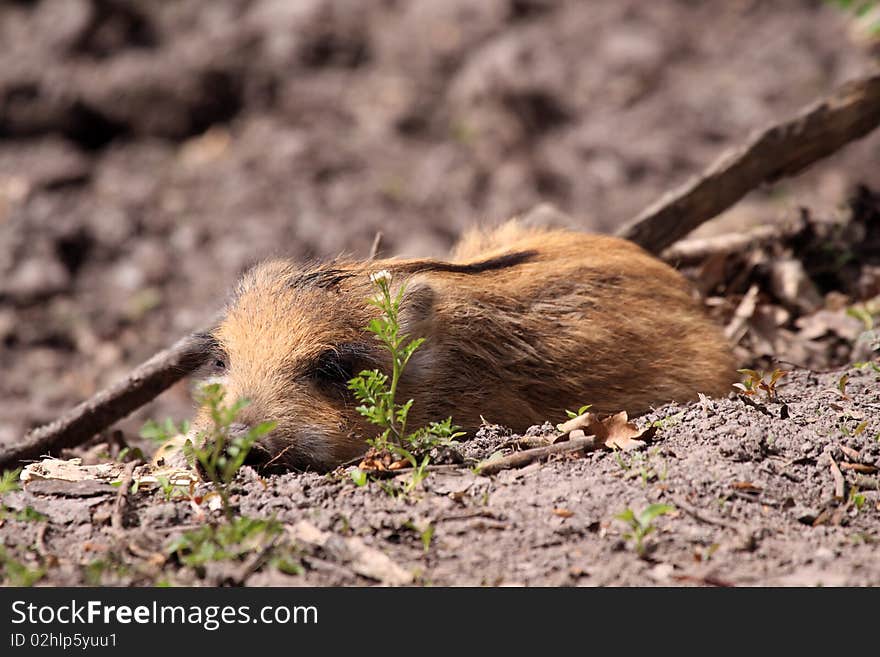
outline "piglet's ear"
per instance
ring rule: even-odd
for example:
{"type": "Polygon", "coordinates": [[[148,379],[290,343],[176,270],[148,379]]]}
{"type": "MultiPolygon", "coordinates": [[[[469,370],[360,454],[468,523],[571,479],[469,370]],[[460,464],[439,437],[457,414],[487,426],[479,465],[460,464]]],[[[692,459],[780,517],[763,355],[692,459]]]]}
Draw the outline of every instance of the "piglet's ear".
{"type": "Polygon", "coordinates": [[[400,320],[402,332],[413,338],[430,336],[433,319],[436,296],[435,290],[427,281],[415,280],[411,279],[407,285],[401,304],[400,313],[400,320]]]}

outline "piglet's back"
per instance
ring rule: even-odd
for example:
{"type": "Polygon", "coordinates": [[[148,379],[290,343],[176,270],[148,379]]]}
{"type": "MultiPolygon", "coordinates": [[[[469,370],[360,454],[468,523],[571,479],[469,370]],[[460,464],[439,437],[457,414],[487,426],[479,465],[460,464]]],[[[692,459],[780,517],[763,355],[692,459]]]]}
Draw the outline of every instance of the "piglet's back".
{"type": "Polygon", "coordinates": [[[429,337],[433,374],[416,382],[412,396],[440,396],[450,403],[437,402],[463,426],[479,426],[481,417],[519,429],[550,419],[564,417],[564,410],[590,403],[598,413],[625,409],[633,414],[672,400],[693,400],[700,392],[713,396],[726,394],[733,380],[735,366],[727,343],[719,328],[708,319],[686,280],[677,272],[632,243],[617,238],[564,231],[550,231],[507,225],[490,234],[468,234],[453,254],[458,264],[510,259],[512,266],[489,268],[477,275],[438,271],[412,276],[431,287],[435,297],[432,321],[423,326],[429,337]]]}

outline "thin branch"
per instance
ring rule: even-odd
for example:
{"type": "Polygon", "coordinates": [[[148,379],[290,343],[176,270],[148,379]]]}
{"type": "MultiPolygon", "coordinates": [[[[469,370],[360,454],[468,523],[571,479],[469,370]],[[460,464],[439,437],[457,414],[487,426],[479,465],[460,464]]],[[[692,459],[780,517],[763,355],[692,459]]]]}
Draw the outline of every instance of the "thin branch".
{"type": "Polygon", "coordinates": [[[476,469],[480,475],[487,475],[495,474],[503,470],[523,467],[533,462],[555,454],[567,453],[581,451],[587,452],[594,451],[603,445],[593,436],[585,436],[587,437],[573,439],[569,441],[513,453],[505,457],[485,461],[478,465],[476,469]]]}
{"type": "Polygon", "coordinates": [[[45,454],[56,453],[61,449],[77,446],[153,399],[166,389],[203,364],[210,353],[210,338],[208,332],[192,334],[181,339],[171,347],[158,353],[135,369],[125,378],[72,409],[53,422],[33,430],[20,442],[0,451],[0,469],[14,467],[17,463],[38,458],[45,454]]]}
{"type": "Polygon", "coordinates": [[[665,261],[678,265],[685,265],[699,263],[714,255],[733,253],[740,253],[752,248],[781,240],[793,236],[803,229],[803,223],[796,224],[759,226],[745,233],[728,233],[706,238],[697,238],[679,241],[663,251],[662,257],[665,261]]]}
{"type": "Polygon", "coordinates": [[[633,241],[654,254],[658,254],[702,224],[733,205],[751,191],[763,185],[797,174],[815,162],[832,154],[850,142],[865,136],[880,124],[880,72],[842,85],[831,94],[805,108],[794,118],[774,125],[754,135],[743,145],[724,154],[700,175],[678,189],[668,193],[644,211],[617,234],[633,241]]]}
{"type": "Polygon", "coordinates": [[[833,457],[829,456],[830,466],[832,477],[834,481],[834,497],[839,500],[843,500],[846,492],[846,482],[844,476],[833,457]]]}
{"type": "Polygon", "coordinates": [[[131,487],[133,478],[133,472],[139,461],[130,461],[125,467],[122,478],[120,488],[117,495],[111,520],[111,526],[114,531],[118,533],[124,531],[124,515],[128,492],[131,487]]]}
{"type": "Polygon", "coordinates": [[[369,255],[367,260],[375,260],[377,257],[381,249],[383,237],[382,231],[377,231],[373,241],[369,255]]]}

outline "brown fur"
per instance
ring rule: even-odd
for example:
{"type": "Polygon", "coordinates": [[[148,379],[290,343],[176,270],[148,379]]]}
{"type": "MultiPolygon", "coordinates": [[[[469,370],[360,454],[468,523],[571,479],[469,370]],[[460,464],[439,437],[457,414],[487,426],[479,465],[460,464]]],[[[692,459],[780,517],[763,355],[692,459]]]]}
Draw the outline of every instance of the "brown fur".
{"type": "MultiPolygon", "coordinates": [[[[305,268],[286,261],[272,261],[256,266],[241,279],[223,322],[215,333],[229,398],[250,397],[243,423],[274,420],[279,424],[258,448],[261,459],[279,467],[326,469],[364,452],[364,438],[376,433],[356,412],[344,377],[371,367],[385,368],[386,355],[363,328],[378,311],[364,302],[373,292],[368,274],[384,269],[392,273],[392,288],[407,285],[400,317],[405,333],[427,340],[414,355],[401,381],[398,400],[415,399],[409,418],[411,427],[450,416],[470,433],[478,429],[483,418],[521,431],[533,424],[564,418],[564,410],[591,403],[595,412],[608,413],[624,409],[634,414],[671,400],[690,400],[699,392],[720,396],[728,391],[734,375],[734,363],[723,335],[706,317],[683,276],[631,243],[611,237],[522,227],[512,221],[491,232],[473,231],[460,242],[451,261],[393,259],[368,262],[337,262],[305,268]]],[[[196,422],[195,431],[208,420],[202,413],[196,422]]]]}

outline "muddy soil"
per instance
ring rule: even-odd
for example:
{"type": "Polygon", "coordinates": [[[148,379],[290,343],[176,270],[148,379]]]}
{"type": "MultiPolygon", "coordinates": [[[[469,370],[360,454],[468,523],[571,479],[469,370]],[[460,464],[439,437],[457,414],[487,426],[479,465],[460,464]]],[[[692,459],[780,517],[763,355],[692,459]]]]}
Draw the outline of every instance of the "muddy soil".
{"type": "MultiPolygon", "coordinates": [[[[379,230],[386,254],[439,255],[473,222],[496,222],[546,201],[554,203],[584,229],[610,231],[753,130],[784,116],[873,64],[872,47],[844,14],[814,0],[762,2],[473,0],[392,2],[226,0],[150,3],[131,0],[31,0],[0,5],[0,443],[9,443],[108,384],[153,353],[209,319],[242,269],[272,254],[307,259],[366,253],[379,230]]],[[[347,479],[306,474],[248,478],[236,501],[247,516],[276,517],[286,525],[298,576],[258,562],[247,574],[224,561],[202,572],[168,557],[167,540],[196,523],[191,505],[146,490],[130,497],[122,534],[109,528],[116,489],[31,487],[3,502],[47,514],[49,521],[3,519],[0,538],[25,563],[48,568],[42,583],[347,583],[824,584],[878,583],[880,568],[870,543],[878,538],[876,372],[853,369],[843,397],[834,391],[843,372],[790,374],[779,389],[790,416],[782,420],[780,403],[766,404],[768,414],[738,398],[663,410],[639,422],[676,417],[654,446],[633,455],[562,458],[486,479],[464,468],[433,473],[419,494],[392,499],[375,483],[360,489],[347,479]],[[658,501],[675,505],[676,511],[658,518],[639,558],[614,514],[658,501]],[[843,499],[834,499],[831,457],[846,479],[843,499]],[[434,528],[427,552],[421,537],[434,528]]],[[[789,183],[755,193],[716,223],[722,226],[769,223],[797,216],[802,205],[824,218],[843,213],[857,183],[880,190],[880,135],[874,134],[789,183]]],[[[849,347],[832,358],[797,345],[793,315],[739,344],[744,363],[781,355],[822,370],[855,360],[849,347]]],[[[187,417],[193,409],[187,381],[118,425],[110,451],[137,440],[145,418],[187,417]]],[[[505,439],[489,430],[464,451],[488,457],[505,439]]]]}

